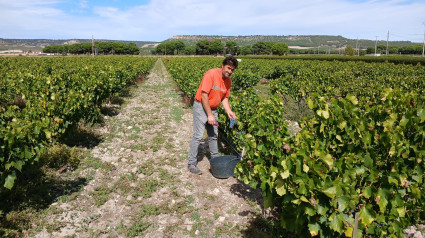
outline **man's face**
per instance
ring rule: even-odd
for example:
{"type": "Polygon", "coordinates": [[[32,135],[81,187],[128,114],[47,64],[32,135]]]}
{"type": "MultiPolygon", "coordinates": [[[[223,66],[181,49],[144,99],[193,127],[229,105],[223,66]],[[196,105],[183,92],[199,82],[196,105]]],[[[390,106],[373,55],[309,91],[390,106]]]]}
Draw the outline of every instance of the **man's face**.
{"type": "Polygon", "coordinates": [[[234,66],[230,65],[222,65],[222,71],[223,77],[225,77],[226,78],[231,76],[235,68],[234,66]]]}

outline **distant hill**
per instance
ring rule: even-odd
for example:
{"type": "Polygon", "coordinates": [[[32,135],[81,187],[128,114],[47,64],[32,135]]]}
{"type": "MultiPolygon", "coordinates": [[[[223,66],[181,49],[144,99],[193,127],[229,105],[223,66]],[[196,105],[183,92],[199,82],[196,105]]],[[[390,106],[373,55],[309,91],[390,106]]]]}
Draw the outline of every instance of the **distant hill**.
{"type": "MultiPolygon", "coordinates": [[[[372,40],[358,39],[349,39],[341,36],[319,35],[306,35],[284,36],[265,36],[261,35],[243,36],[207,36],[188,35],[184,36],[174,36],[166,41],[173,41],[180,40],[189,45],[194,45],[200,40],[210,40],[219,39],[225,42],[228,41],[235,41],[239,46],[251,45],[259,41],[265,41],[282,42],[288,44],[288,46],[296,47],[317,47],[319,46],[336,48],[343,47],[350,45],[354,47],[358,44],[360,48],[374,47],[376,42],[372,40]]],[[[393,45],[401,47],[416,44],[409,41],[389,41],[389,45],[393,45]]],[[[386,45],[386,41],[377,41],[378,45],[382,44],[386,45]]]]}
{"type": "MultiPolygon", "coordinates": [[[[219,36],[185,35],[180,36],[174,36],[164,41],[174,41],[181,40],[187,45],[195,45],[200,40],[210,40],[219,39],[224,42],[229,41],[235,41],[240,46],[251,45],[259,41],[265,41],[282,42],[286,43],[291,47],[321,47],[340,48],[349,45],[355,47],[357,45],[362,49],[375,46],[375,41],[362,39],[349,39],[341,36],[321,35],[305,35],[283,36],[260,35],[242,36],[219,36]]],[[[63,40],[41,39],[4,39],[0,38],[0,51],[7,50],[42,51],[43,48],[48,45],[56,45],[80,43],[91,42],[91,39],[71,39],[63,40]]],[[[141,54],[149,54],[152,49],[161,42],[143,41],[119,41],[126,43],[134,43],[141,48],[141,54]]],[[[418,44],[408,41],[389,41],[389,45],[394,45],[400,47],[418,44]]],[[[380,45],[386,45],[386,41],[380,41],[376,42],[380,45]]],[[[114,41],[116,40],[96,39],[95,41],[114,41]]]]}
{"type": "MultiPolygon", "coordinates": [[[[0,38],[0,50],[16,50],[18,49],[26,51],[30,50],[35,51],[41,51],[45,46],[50,45],[58,45],[69,44],[82,43],[91,42],[93,39],[70,39],[62,40],[40,39],[6,39],[0,38]]],[[[118,42],[131,43],[135,43],[138,47],[145,48],[153,48],[160,42],[142,41],[120,41],[118,42]]],[[[94,39],[96,41],[101,42],[112,41],[116,40],[94,39]]]]}

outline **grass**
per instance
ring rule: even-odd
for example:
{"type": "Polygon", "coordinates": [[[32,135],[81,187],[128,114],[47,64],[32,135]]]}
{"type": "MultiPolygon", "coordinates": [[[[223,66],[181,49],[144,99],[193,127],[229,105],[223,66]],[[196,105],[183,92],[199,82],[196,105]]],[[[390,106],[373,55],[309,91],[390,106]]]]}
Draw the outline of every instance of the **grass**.
{"type": "Polygon", "coordinates": [[[95,190],[89,194],[95,201],[96,206],[98,206],[98,207],[104,204],[110,199],[111,195],[111,188],[109,188],[107,184],[101,184],[101,185],[93,189],[95,190]]]}
{"type": "Polygon", "coordinates": [[[268,99],[270,94],[269,89],[268,83],[267,80],[263,80],[265,79],[261,80],[260,80],[258,84],[254,87],[254,92],[258,95],[260,100],[264,100],[268,99]]]}
{"type": "Polygon", "coordinates": [[[137,184],[137,189],[133,196],[138,197],[146,198],[151,197],[153,193],[157,191],[159,188],[163,186],[163,183],[160,182],[155,179],[151,178],[147,178],[149,179],[140,180],[137,184]]]}
{"type": "Polygon", "coordinates": [[[81,162],[80,166],[80,170],[91,168],[95,170],[98,169],[102,170],[105,173],[107,173],[115,169],[115,167],[112,163],[103,161],[100,159],[95,157],[89,156],[86,159],[81,162]]]}
{"type": "Polygon", "coordinates": [[[171,109],[170,114],[171,118],[175,121],[177,122],[181,122],[182,121],[182,117],[184,114],[184,112],[180,107],[174,106],[171,109]]]}
{"type": "Polygon", "coordinates": [[[141,165],[140,166],[137,172],[140,173],[145,174],[143,175],[149,176],[153,174],[156,170],[153,165],[152,163],[147,162],[141,165]]]}
{"type": "Polygon", "coordinates": [[[158,207],[160,206],[148,204],[144,204],[146,205],[142,205],[140,209],[140,213],[139,215],[141,218],[151,216],[156,216],[160,214],[165,214],[169,213],[169,209],[165,209],[163,207],[165,206],[158,207]]]}
{"type": "Polygon", "coordinates": [[[140,236],[141,235],[152,225],[150,223],[143,220],[140,220],[136,222],[130,227],[125,229],[126,231],[125,235],[128,237],[140,236]]]}

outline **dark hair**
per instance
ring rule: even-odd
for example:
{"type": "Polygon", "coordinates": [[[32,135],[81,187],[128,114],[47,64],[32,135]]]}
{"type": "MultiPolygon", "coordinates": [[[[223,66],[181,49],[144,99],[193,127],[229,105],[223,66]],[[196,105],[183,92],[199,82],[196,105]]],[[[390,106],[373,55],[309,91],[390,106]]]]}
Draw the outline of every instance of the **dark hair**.
{"type": "Polygon", "coordinates": [[[222,63],[223,67],[225,65],[230,65],[235,67],[235,69],[237,68],[238,64],[238,62],[236,58],[232,56],[229,56],[225,58],[222,63]]]}

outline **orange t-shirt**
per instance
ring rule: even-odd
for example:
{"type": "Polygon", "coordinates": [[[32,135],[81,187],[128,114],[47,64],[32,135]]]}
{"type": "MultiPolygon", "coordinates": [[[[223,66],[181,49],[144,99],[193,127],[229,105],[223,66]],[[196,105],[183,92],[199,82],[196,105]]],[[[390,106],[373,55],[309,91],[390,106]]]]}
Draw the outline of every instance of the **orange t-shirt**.
{"type": "Polygon", "coordinates": [[[208,97],[210,106],[213,109],[217,108],[225,97],[230,97],[231,78],[222,78],[222,73],[221,68],[215,68],[207,71],[204,75],[197,92],[194,98],[201,103],[201,96],[202,92],[208,93],[208,97]]]}

